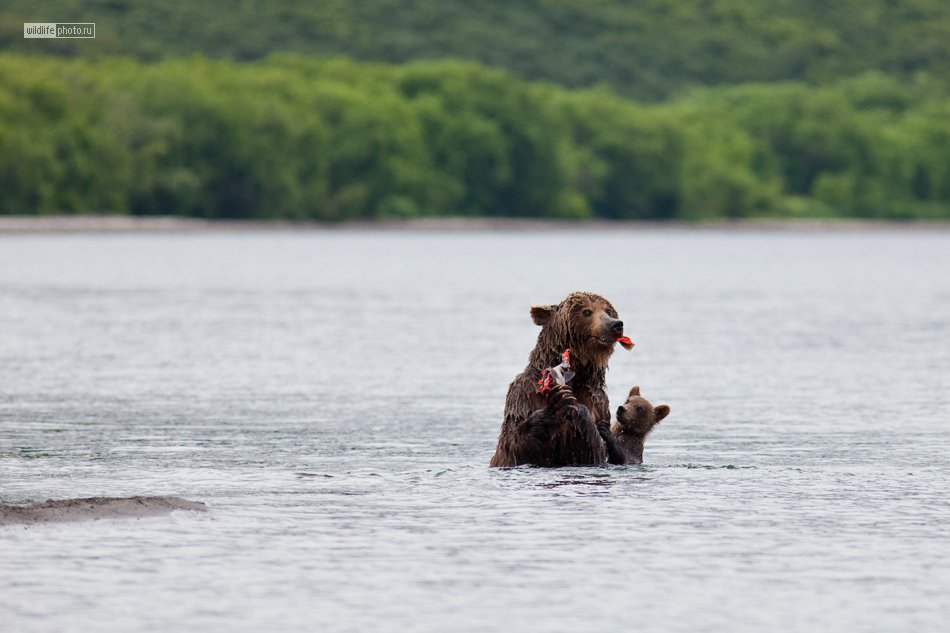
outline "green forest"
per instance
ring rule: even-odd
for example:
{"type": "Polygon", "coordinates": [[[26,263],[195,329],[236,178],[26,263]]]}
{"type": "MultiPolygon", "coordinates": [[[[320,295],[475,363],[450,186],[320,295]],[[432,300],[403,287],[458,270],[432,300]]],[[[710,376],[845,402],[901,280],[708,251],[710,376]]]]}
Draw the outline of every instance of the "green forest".
{"type": "Polygon", "coordinates": [[[652,0],[645,2],[543,0],[481,3],[371,0],[308,3],[246,1],[219,15],[222,6],[198,1],[50,0],[36,16],[36,4],[13,0],[0,10],[0,156],[0,214],[102,213],[333,221],[434,216],[469,216],[695,220],[754,217],[950,218],[950,5],[931,1],[797,2],[652,0]],[[96,21],[96,40],[24,40],[22,23],[96,21]]]}
{"type": "Polygon", "coordinates": [[[144,61],[192,55],[251,62],[278,51],[313,56],[340,55],[361,61],[402,62],[451,58],[463,59],[505,69],[521,79],[550,81],[573,89],[608,84],[618,93],[642,101],[658,101],[696,86],[798,80],[823,83],[875,70],[907,79],[919,71],[950,78],[950,3],[940,0],[549,0],[245,0],[225,3],[203,0],[5,0],[0,7],[0,49],[27,54],[100,55],[131,56],[144,61]],[[94,43],[78,40],[24,40],[23,22],[96,22],[98,34],[94,43]]]}

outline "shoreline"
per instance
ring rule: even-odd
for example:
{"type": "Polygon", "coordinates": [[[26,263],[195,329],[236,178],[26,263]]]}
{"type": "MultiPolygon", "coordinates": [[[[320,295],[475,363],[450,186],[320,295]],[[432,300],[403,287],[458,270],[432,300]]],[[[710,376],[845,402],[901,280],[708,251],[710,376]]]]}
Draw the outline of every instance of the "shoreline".
{"type": "Polygon", "coordinates": [[[906,231],[914,232],[950,231],[950,220],[891,221],[851,219],[747,219],[700,222],[619,220],[597,220],[579,221],[547,219],[501,218],[425,218],[402,220],[352,221],[340,223],[249,220],[213,220],[172,216],[144,216],[60,215],[56,216],[0,216],[0,235],[67,233],[189,233],[212,232],[299,231],[307,232],[364,231],[398,232],[403,231],[454,232],[502,231],[507,232],[556,231],[747,231],[777,232],[906,231]]]}

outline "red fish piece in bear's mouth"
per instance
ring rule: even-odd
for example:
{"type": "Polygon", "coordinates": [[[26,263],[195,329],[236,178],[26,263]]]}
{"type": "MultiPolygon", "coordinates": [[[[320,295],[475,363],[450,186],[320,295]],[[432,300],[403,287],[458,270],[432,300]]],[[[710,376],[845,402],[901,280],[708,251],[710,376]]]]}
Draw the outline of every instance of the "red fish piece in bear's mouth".
{"type": "Polygon", "coordinates": [[[628,350],[632,349],[635,345],[629,337],[623,336],[616,337],[612,339],[605,338],[596,336],[592,336],[593,339],[604,345],[609,346],[618,343],[626,349],[628,350]]]}

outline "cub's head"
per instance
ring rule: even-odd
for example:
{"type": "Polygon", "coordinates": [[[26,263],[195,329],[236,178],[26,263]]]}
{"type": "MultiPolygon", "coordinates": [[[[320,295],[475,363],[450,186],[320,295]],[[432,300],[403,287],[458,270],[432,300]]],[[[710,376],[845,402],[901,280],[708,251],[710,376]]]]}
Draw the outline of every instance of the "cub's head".
{"type": "MultiPolygon", "coordinates": [[[[531,316],[535,324],[542,326],[539,344],[558,354],[568,347],[572,350],[572,358],[580,363],[605,368],[619,338],[624,337],[624,325],[613,305],[603,296],[586,292],[573,292],[557,305],[536,305],[531,308],[531,316]]],[[[622,343],[629,349],[633,344],[622,343]]]]}
{"type": "Polygon", "coordinates": [[[644,437],[662,420],[670,414],[670,407],[665,404],[654,407],[649,401],[640,396],[639,386],[634,386],[631,390],[625,403],[617,409],[617,421],[622,433],[644,437]]]}

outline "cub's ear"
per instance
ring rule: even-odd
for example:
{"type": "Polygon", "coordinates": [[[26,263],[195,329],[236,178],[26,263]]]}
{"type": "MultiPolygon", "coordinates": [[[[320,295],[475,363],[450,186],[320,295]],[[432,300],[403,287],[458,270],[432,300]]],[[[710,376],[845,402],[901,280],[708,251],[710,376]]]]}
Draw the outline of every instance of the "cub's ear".
{"type": "Polygon", "coordinates": [[[543,326],[549,322],[559,307],[556,305],[547,305],[545,306],[532,306],[530,310],[531,318],[536,325],[543,326]]]}
{"type": "Polygon", "coordinates": [[[638,385],[634,385],[630,390],[629,395],[628,393],[628,398],[635,396],[640,396],[640,389],[638,385]]]}
{"type": "Polygon", "coordinates": [[[654,408],[655,423],[659,423],[663,419],[668,416],[671,410],[669,406],[664,404],[665,405],[659,405],[654,408]]]}

